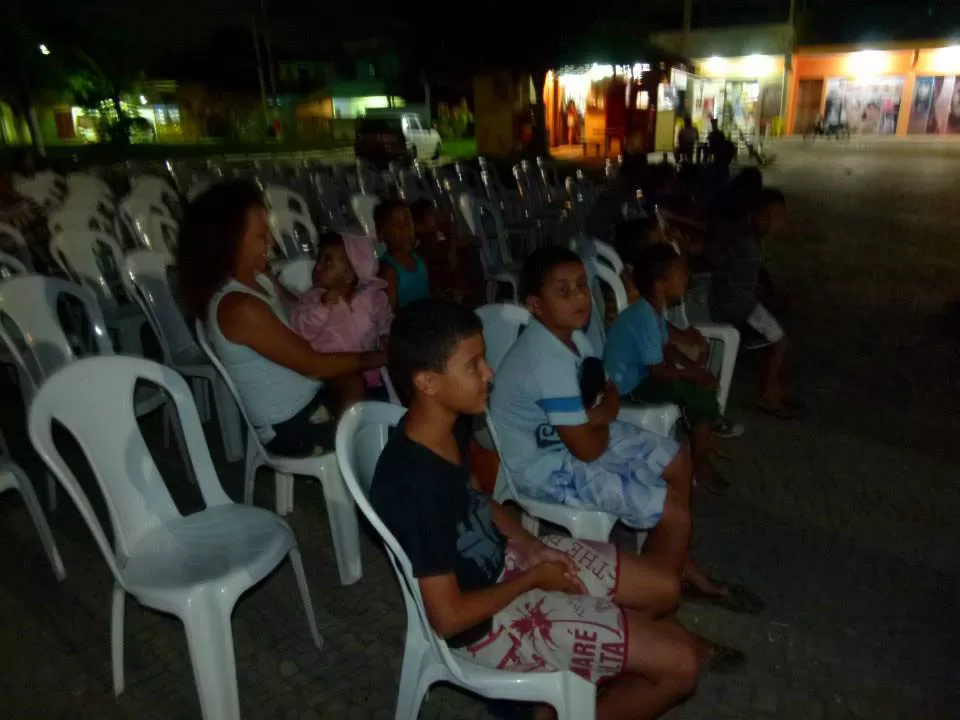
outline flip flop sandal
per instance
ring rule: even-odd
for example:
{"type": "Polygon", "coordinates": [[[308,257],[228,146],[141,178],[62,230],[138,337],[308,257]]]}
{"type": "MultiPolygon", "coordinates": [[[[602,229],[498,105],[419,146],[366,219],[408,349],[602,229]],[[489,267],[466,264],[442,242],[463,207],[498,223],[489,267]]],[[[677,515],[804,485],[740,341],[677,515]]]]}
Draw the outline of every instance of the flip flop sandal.
{"type": "Polygon", "coordinates": [[[718,644],[714,644],[714,650],[710,658],[704,666],[702,671],[719,674],[723,674],[731,672],[743,667],[746,663],[746,655],[738,649],[718,644]]]}
{"type": "Polygon", "coordinates": [[[724,582],[711,579],[714,584],[727,587],[727,593],[720,595],[708,593],[687,582],[683,584],[683,598],[693,603],[714,605],[739,614],[760,614],[766,607],[765,602],[757,595],[741,584],[724,582]]]}

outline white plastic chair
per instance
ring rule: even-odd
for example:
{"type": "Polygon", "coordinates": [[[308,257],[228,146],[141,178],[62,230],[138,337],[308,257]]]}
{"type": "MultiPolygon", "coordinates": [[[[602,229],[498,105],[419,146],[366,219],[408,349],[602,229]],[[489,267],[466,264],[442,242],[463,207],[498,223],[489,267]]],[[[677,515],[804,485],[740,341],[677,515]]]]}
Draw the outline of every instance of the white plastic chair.
{"type": "Polygon", "coordinates": [[[359,531],[355,507],[343,484],[333,452],[305,457],[287,457],[268,452],[261,442],[255,426],[251,422],[231,379],[209,344],[203,323],[198,320],[195,327],[199,343],[231,393],[247,426],[247,438],[244,483],[244,503],[252,504],[256,471],[262,464],[271,467],[275,473],[276,513],[286,515],[294,508],[294,474],[315,477],[320,483],[325,497],[335,555],[342,585],[349,585],[362,578],[362,565],[359,540],[359,531]]]}
{"type": "Polygon", "coordinates": [[[116,330],[119,337],[119,345],[124,353],[142,356],[141,330],[146,320],[140,307],[134,302],[120,303],[122,279],[123,252],[116,240],[105,234],[92,231],[66,231],[53,237],[50,246],[50,253],[66,275],[78,283],[92,290],[101,306],[108,326],[116,330]]]}
{"type": "Polygon", "coordinates": [[[224,493],[205,442],[197,411],[185,381],[173,370],[144,359],[116,356],[83,359],[67,366],[46,381],[32,403],[28,424],[30,438],[38,453],[69,494],[87,524],[114,577],[111,636],[114,694],[124,691],[124,629],[125,599],[128,592],[145,606],[177,616],[183,623],[204,720],[241,720],[231,622],[232,610],[238,598],[273,571],[288,555],[294,569],[312,640],[319,649],[322,645],[295,536],[287,523],[269,511],[232,502],[224,493]],[[187,516],[181,516],[136,424],[133,397],[135,384],[141,380],[156,384],[173,398],[205,509],[187,516]],[[107,503],[114,543],[112,548],[88,497],[53,442],[52,425],[55,419],[79,441],[107,503]]]}
{"type": "Polygon", "coordinates": [[[290,259],[305,255],[313,255],[318,239],[318,232],[312,220],[307,216],[295,214],[283,209],[272,209],[269,214],[269,221],[275,245],[283,257],[290,259]]]}
{"type": "MultiPolygon", "coordinates": [[[[717,398],[721,413],[725,412],[740,344],[740,332],[731,325],[711,323],[698,323],[693,326],[710,342],[711,350],[710,366],[718,372],[717,398]],[[714,349],[718,344],[721,348],[718,363],[714,361],[714,349]]],[[[599,280],[608,285],[613,292],[617,313],[623,312],[629,304],[627,294],[620,275],[623,265],[620,261],[620,270],[616,271],[615,266],[607,267],[602,263],[596,263],[596,274],[599,280]]],[[[595,241],[599,257],[606,259],[606,254],[600,251],[601,242],[595,241]]],[[[608,248],[612,252],[616,255],[612,248],[608,248]]]]}
{"type": "Polygon", "coordinates": [[[436,203],[435,193],[430,183],[423,177],[422,172],[413,167],[401,169],[398,173],[397,184],[400,197],[408,203],[413,203],[423,199],[429,200],[432,203],[436,203]]]}
{"type": "Polygon", "coordinates": [[[0,223],[0,248],[6,247],[8,251],[12,251],[16,256],[25,267],[32,271],[33,267],[33,259],[24,237],[18,229],[10,225],[4,223],[0,223]]]}
{"type": "Polygon", "coordinates": [[[79,172],[75,172],[67,175],[66,180],[68,191],[68,199],[70,195],[91,195],[104,196],[109,198],[113,198],[113,193],[110,187],[101,179],[87,173],[79,172]]]}
{"type": "Polygon", "coordinates": [[[277,210],[287,212],[297,216],[304,217],[310,219],[309,209],[305,199],[300,194],[280,185],[272,184],[266,187],[264,191],[264,197],[270,210],[277,210]]]}
{"type": "Polygon", "coordinates": [[[361,193],[356,193],[351,195],[350,199],[351,209],[359,224],[364,234],[373,237],[377,236],[375,220],[375,208],[380,204],[381,200],[376,195],[361,193]]]}
{"type": "Polygon", "coordinates": [[[465,192],[459,195],[459,206],[470,233],[478,238],[480,242],[479,254],[486,278],[488,302],[494,302],[496,298],[497,283],[507,283],[511,288],[514,302],[519,301],[519,265],[513,262],[506,231],[499,211],[493,203],[465,192]]]}
{"type": "Polygon", "coordinates": [[[19,466],[0,457],[0,495],[9,490],[15,490],[19,492],[30,516],[57,579],[62,581],[66,575],[64,566],[58,549],[52,533],[41,508],[32,484],[26,474],[19,466]]]}
{"type": "Polygon", "coordinates": [[[164,358],[164,363],[191,379],[195,398],[203,420],[209,417],[208,394],[211,390],[217,414],[225,457],[230,463],[243,458],[243,427],[236,403],[215,369],[196,342],[177,304],[169,283],[168,271],[174,266],[174,259],[166,253],[144,250],[133,252],[126,256],[121,276],[128,294],[138,303],[151,325],[160,343],[164,358]]]}
{"type": "Polygon", "coordinates": [[[281,285],[295,295],[301,295],[312,287],[313,283],[312,275],[316,262],[313,257],[299,257],[278,263],[274,266],[277,279],[281,285]]]}
{"type": "MultiPolygon", "coordinates": [[[[46,379],[62,367],[75,361],[80,357],[72,342],[81,343],[81,338],[69,337],[58,316],[58,303],[61,298],[70,299],[79,305],[89,325],[89,340],[93,346],[84,349],[101,356],[114,354],[101,309],[90,291],[69,281],[35,275],[10,278],[0,284],[0,343],[6,346],[19,371],[20,388],[25,404],[29,408],[33,398],[46,379]],[[21,340],[22,345],[8,334],[2,322],[6,317],[21,340]]],[[[136,393],[136,413],[138,418],[163,407],[164,447],[169,445],[169,428],[173,427],[178,446],[186,459],[186,443],[179,433],[180,426],[172,422],[167,401],[162,394],[148,387],[142,387],[136,393]]],[[[51,480],[48,484],[48,506],[52,511],[56,506],[56,488],[51,480]]]]}
{"type": "Polygon", "coordinates": [[[78,204],[71,207],[63,208],[51,214],[48,221],[48,226],[51,236],[67,231],[94,231],[116,236],[116,230],[114,222],[105,216],[94,206],[83,209],[78,204]]]}
{"type": "Polygon", "coordinates": [[[591,720],[595,717],[596,687],[573,672],[521,673],[486,668],[454,654],[431,627],[419,588],[406,554],[370,504],[368,496],[377,461],[386,442],[389,429],[397,425],[406,411],[402,408],[384,403],[361,402],[352,407],[343,415],[337,430],[336,453],[345,484],[360,510],[378,533],[387,549],[403,595],[407,618],[407,632],[395,716],[395,720],[416,720],[425,694],[436,682],[448,682],[487,698],[548,703],[556,709],[561,720],[591,720]]]}
{"type": "Polygon", "coordinates": [[[141,175],[133,178],[131,182],[131,191],[130,196],[141,200],[150,205],[162,207],[171,218],[176,219],[182,216],[182,210],[179,197],[173,185],[165,179],[154,175],[141,175]]]}
{"type": "Polygon", "coordinates": [[[24,275],[30,272],[20,259],[4,252],[0,251],[0,280],[17,275],[24,275]]]}

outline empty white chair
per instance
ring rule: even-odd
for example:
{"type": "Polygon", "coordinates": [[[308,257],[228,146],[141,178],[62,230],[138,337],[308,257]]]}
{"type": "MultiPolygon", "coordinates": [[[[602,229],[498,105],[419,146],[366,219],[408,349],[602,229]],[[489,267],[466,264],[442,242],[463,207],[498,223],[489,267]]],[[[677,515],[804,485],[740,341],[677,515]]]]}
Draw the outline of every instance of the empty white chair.
{"type": "Polygon", "coordinates": [[[75,204],[51,214],[48,221],[48,226],[51,236],[67,231],[86,230],[104,233],[116,237],[116,229],[114,221],[101,213],[95,205],[84,209],[75,204]]]}
{"type": "Polygon", "coordinates": [[[166,179],[153,175],[142,175],[132,178],[130,196],[143,201],[150,205],[162,206],[168,215],[175,219],[182,217],[182,210],[177,192],[173,185],[166,179]]]}
{"type": "Polygon", "coordinates": [[[294,475],[312,476],[320,482],[325,498],[335,555],[342,584],[347,585],[356,582],[362,575],[358,522],[354,505],[343,484],[342,478],[338,470],[335,456],[332,452],[308,457],[287,457],[277,455],[266,450],[241,401],[239,394],[225,369],[210,346],[203,323],[198,320],[195,326],[199,343],[230,391],[247,425],[247,440],[244,481],[244,503],[252,504],[256,471],[262,464],[273,468],[275,475],[276,512],[284,516],[294,509],[294,475]]]}
{"type": "Polygon", "coordinates": [[[4,252],[0,252],[0,280],[17,275],[24,275],[30,272],[20,259],[4,252]]]}
{"type": "Polygon", "coordinates": [[[519,298],[519,266],[513,262],[510,251],[506,231],[499,210],[489,201],[465,192],[459,195],[459,206],[470,232],[480,240],[480,256],[487,282],[487,300],[492,303],[496,299],[497,283],[503,282],[510,285],[515,303],[519,298]]]}
{"type": "Polygon", "coordinates": [[[406,554],[372,507],[368,498],[376,463],[387,440],[389,430],[398,424],[406,410],[393,405],[363,402],[355,405],[345,413],[337,429],[336,453],[345,484],[357,505],[379,535],[386,548],[400,585],[407,616],[407,632],[395,716],[395,720],[416,720],[425,694],[436,682],[448,682],[487,698],[548,703],[556,709],[561,720],[591,720],[595,717],[596,687],[573,672],[518,673],[482,667],[452,653],[445,642],[432,630],[417,582],[406,554]]]}
{"type": "Polygon", "coordinates": [[[108,326],[117,331],[121,351],[134,355],[142,355],[141,331],[146,319],[138,305],[132,301],[124,303],[126,299],[122,286],[123,252],[116,240],[105,234],[92,231],[66,231],[53,237],[50,248],[51,255],[65,273],[79,284],[92,290],[101,306],[108,326]]]}
{"type": "Polygon", "coordinates": [[[145,250],[132,252],[125,258],[123,271],[121,275],[128,293],[140,306],[151,325],[161,345],[165,363],[193,381],[194,395],[203,418],[208,417],[208,393],[212,393],[217,413],[225,457],[232,462],[243,458],[243,427],[238,408],[229,390],[223,383],[218,373],[196,342],[179,308],[169,283],[168,273],[175,263],[169,254],[145,250]]]}
{"type": "Polygon", "coordinates": [[[350,201],[352,210],[356,218],[363,233],[371,237],[376,237],[377,233],[375,221],[375,210],[381,201],[377,196],[363,193],[357,193],[350,196],[350,201]]]}
{"type": "Polygon", "coordinates": [[[272,209],[269,214],[269,222],[275,246],[282,256],[289,259],[295,258],[305,254],[312,255],[315,250],[318,239],[318,232],[313,222],[309,217],[292,213],[282,209],[272,209]]]}
{"type": "Polygon", "coordinates": [[[66,185],[63,179],[53,171],[40,171],[29,177],[15,175],[14,180],[17,194],[30,199],[45,209],[55,208],[63,201],[66,189],[66,185]]]}
{"type": "MultiPolygon", "coordinates": [[[[63,563],[51,531],[39,503],[31,482],[22,469],[17,465],[0,457],[0,495],[9,490],[16,490],[21,495],[57,579],[62,581],[66,575],[63,563]]],[[[7,545],[4,550],[8,552],[12,549],[7,545]]]]}
{"type": "MultiPolygon", "coordinates": [[[[101,309],[91,291],[69,281],[35,275],[12,277],[0,284],[0,343],[6,346],[19,370],[20,390],[27,408],[38,390],[48,377],[65,365],[72,363],[84,354],[113,355],[113,350],[101,309]],[[67,306],[67,315],[78,320],[77,311],[83,318],[76,327],[68,329],[61,325],[59,309],[61,300],[74,302],[74,307],[67,306]],[[87,337],[77,337],[76,332],[83,330],[83,320],[87,325],[87,337]]],[[[136,413],[138,418],[163,407],[164,446],[168,444],[168,431],[172,424],[176,434],[180,429],[171,419],[168,406],[161,392],[143,386],[137,393],[136,413]]],[[[53,510],[56,505],[55,484],[48,484],[48,506],[53,510]]],[[[184,438],[176,435],[179,448],[186,459],[184,438]]]]}
{"type": "Polygon", "coordinates": [[[33,267],[33,259],[26,242],[21,232],[16,228],[10,225],[4,223],[0,223],[0,250],[4,250],[8,255],[12,255],[19,259],[22,265],[32,271],[33,267]]]}
{"type": "Polygon", "coordinates": [[[90,195],[105,196],[111,198],[113,197],[113,193],[109,185],[99,178],[90,174],[81,172],[67,174],[66,181],[68,192],[68,198],[72,195],[90,195]]]}
{"type": "Polygon", "coordinates": [[[435,204],[435,198],[434,191],[430,184],[414,167],[400,169],[398,172],[397,184],[400,197],[408,203],[413,203],[425,199],[435,204]]]}
{"type": "Polygon", "coordinates": [[[276,184],[267,186],[264,191],[264,197],[269,209],[285,211],[294,215],[304,217],[309,219],[310,215],[309,208],[303,196],[285,187],[276,184]]]}
{"type": "Polygon", "coordinates": [[[111,631],[114,694],[124,691],[124,628],[125,600],[128,592],[145,606],[177,616],[184,624],[203,720],[241,720],[230,613],[239,597],[269,574],[289,555],[293,566],[313,642],[322,645],[295,536],[285,521],[269,511],[231,502],[222,488],[203,436],[198,414],[185,381],[173,370],[144,359],[116,356],[83,359],[67,366],[47,380],[34,399],[29,416],[29,436],[39,455],[73,500],[103,554],[114,578],[111,631]],[[205,509],[187,516],[181,516],[145,443],[135,420],[133,393],[138,380],[160,386],[174,401],[205,509]],[[79,441],[105,499],[113,535],[112,547],[84,490],[54,444],[52,432],[55,420],[79,441]]]}
{"type": "Polygon", "coordinates": [[[299,257],[291,260],[287,260],[274,265],[276,276],[281,285],[295,295],[301,295],[313,286],[313,272],[316,262],[312,257],[299,257]]]}

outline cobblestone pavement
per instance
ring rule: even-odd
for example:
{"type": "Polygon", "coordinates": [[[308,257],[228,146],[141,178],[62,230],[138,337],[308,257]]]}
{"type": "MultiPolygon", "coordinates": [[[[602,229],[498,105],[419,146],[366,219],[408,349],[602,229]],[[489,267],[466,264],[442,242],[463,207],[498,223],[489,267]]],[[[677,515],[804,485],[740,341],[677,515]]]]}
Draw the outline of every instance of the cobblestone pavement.
{"type": "MultiPolygon", "coordinates": [[[[704,678],[696,696],[668,716],[673,720],[700,718],[885,718],[924,719],[960,717],[956,662],[960,469],[957,364],[959,339],[948,336],[943,307],[958,290],[960,156],[933,147],[907,152],[849,147],[781,146],[767,181],[786,190],[793,219],[793,237],[770,250],[773,274],[796,297],[790,332],[795,340],[795,388],[811,405],[808,419],[793,423],[775,422],[748,409],[757,360],[742,356],[732,401],[733,414],[748,427],[720,466],[735,484],[730,498],[697,497],[695,553],[717,576],[745,580],[766,597],[770,609],[760,617],[742,617],[693,605],[682,608],[682,618],[706,634],[745,649],[750,663],[741,674],[704,678]]],[[[111,578],[89,535],[67,498],[50,517],[69,575],[56,584],[19,500],[10,493],[0,499],[0,718],[188,718],[200,716],[182,628],[176,621],[128,602],[126,692],[116,700],[111,693],[109,614],[111,578]]],[[[292,573],[285,565],[239,602],[233,620],[242,711],[246,718],[392,718],[405,622],[398,586],[377,543],[364,541],[364,580],[349,588],[338,585],[321,492],[315,484],[300,483],[291,523],[298,535],[325,644],[317,651],[309,640],[292,573]]],[[[489,718],[485,704],[448,687],[433,690],[423,708],[423,718],[489,718]]],[[[179,502],[187,509],[197,501],[168,451],[160,458],[179,502]]],[[[22,447],[24,439],[8,429],[8,441],[35,479],[44,476],[22,447]]],[[[234,498],[240,497],[240,467],[220,462],[224,483],[234,498]]],[[[271,504],[272,480],[260,479],[257,504],[271,504]]]]}

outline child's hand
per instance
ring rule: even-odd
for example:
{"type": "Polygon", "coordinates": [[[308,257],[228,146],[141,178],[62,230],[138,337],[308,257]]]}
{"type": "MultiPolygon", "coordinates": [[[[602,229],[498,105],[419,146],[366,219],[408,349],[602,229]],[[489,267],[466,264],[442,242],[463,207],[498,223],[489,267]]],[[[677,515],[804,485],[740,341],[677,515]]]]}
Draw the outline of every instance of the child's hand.
{"type": "Polygon", "coordinates": [[[529,571],[533,577],[534,587],[549,592],[561,592],[573,594],[583,594],[585,589],[582,583],[576,575],[571,573],[564,563],[556,562],[544,562],[529,571]]]}
{"type": "Polygon", "coordinates": [[[577,577],[579,569],[575,561],[568,555],[558,550],[549,547],[538,540],[524,555],[524,562],[529,569],[543,563],[550,562],[560,563],[565,565],[570,573],[577,577]]]}

